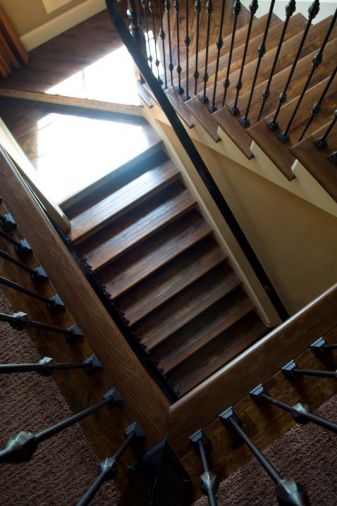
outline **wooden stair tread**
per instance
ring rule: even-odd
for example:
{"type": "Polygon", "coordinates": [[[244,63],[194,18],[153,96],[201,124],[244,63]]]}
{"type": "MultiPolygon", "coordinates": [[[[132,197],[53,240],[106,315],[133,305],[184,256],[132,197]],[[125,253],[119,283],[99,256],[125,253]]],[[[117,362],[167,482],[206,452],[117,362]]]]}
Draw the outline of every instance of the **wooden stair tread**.
{"type": "Polygon", "coordinates": [[[134,206],[160,188],[166,185],[179,174],[177,170],[171,162],[167,162],[162,165],[146,172],[116,192],[107,197],[72,220],[71,221],[71,240],[75,242],[91,234],[134,206]]]}
{"type": "Polygon", "coordinates": [[[225,254],[212,238],[208,238],[182,254],[165,268],[164,272],[160,271],[142,283],[123,298],[117,301],[117,305],[125,314],[131,325],[133,325],[155,309],[165,303],[182,290],[201,277],[225,259],[225,254]]]}
{"type": "MultiPolygon", "coordinates": [[[[217,142],[221,139],[218,134],[218,130],[219,124],[216,117],[208,111],[209,104],[200,103],[200,98],[196,97],[186,103],[192,115],[197,118],[214,141],[217,142]]],[[[264,81],[268,75],[272,62],[274,58],[283,24],[280,22],[271,28],[267,42],[267,51],[262,60],[260,71],[258,75],[257,84],[264,81]]],[[[251,87],[251,80],[256,68],[256,58],[257,48],[261,41],[261,35],[250,41],[248,54],[251,55],[251,59],[247,58],[245,68],[241,93],[245,93],[251,87]]],[[[304,26],[304,19],[302,15],[297,15],[290,21],[283,45],[284,49],[290,52],[290,46],[294,49],[300,37],[299,30],[304,26]]],[[[239,77],[241,62],[241,52],[239,52],[236,61],[233,54],[233,62],[231,68],[230,81],[232,85],[228,90],[226,99],[228,103],[234,98],[236,91],[235,84],[239,77]]],[[[217,107],[221,106],[223,91],[223,87],[218,85],[216,96],[216,101],[217,107]]],[[[213,90],[212,86],[208,86],[207,91],[208,97],[212,96],[213,90]]],[[[280,65],[286,65],[286,60],[284,58],[280,60],[280,65]]],[[[232,136],[235,131],[232,127],[232,136]]],[[[231,119],[227,118],[227,123],[231,119]]]]}
{"type": "Polygon", "coordinates": [[[152,237],[151,241],[146,241],[139,246],[136,254],[132,251],[124,255],[118,261],[108,265],[102,272],[99,277],[105,285],[112,298],[116,298],[129,289],[141,281],[184,251],[211,233],[209,225],[200,217],[199,213],[194,213],[190,212],[188,216],[184,216],[168,226],[152,237]]]}
{"type": "MultiPolygon", "coordinates": [[[[266,124],[273,116],[272,114],[249,129],[249,133],[254,140],[289,180],[294,178],[291,168],[295,160],[295,156],[290,149],[298,140],[299,135],[304,127],[307,118],[313,104],[317,101],[323,90],[329,78],[327,78],[308,90],[307,90],[294,121],[290,133],[290,138],[288,142],[284,143],[279,140],[278,136],[286,125],[298,101],[297,97],[284,105],[279,114],[278,122],[280,126],[274,131],[270,130],[266,124]]],[[[335,106],[337,97],[337,78],[332,84],[329,91],[326,96],[321,108],[320,113],[317,117],[315,122],[316,126],[326,122],[335,106]]]]}
{"type": "Polygon", "coordinates": [[[221,335],[212,341],[206,346],[193,355],[190,360],[187,360],[167,375],[167,378],[171,384],[175,386],[181,396],[185,394],[231,360],[239,353],[252,344],[266,332],[266,328],[254,312],[251,312],[228,330],[225,334],[225,338],[221,335]]]}
{"type": "Polygon", "coordinates": [[[239,296],[236,297],[229,307],[226,308],[228,297],[220,304],[221,308],[217,315],[207,321],[204,327],[200,326],[198,330],[193,335],[191,339],[182,340],[172,353],[165,356],[158,364],[165,374],[166,374],[182,363],[208,343],[221,334],[255,308],[252,303],[246,296],[239,292],[239,296]]]}
{"type": "Polygon", "coordinates": [[[148,351],[157,346],[172,334],[199,315],[205,311],[228,293],[236,288],[241,282],[233,272],[228,272],[228,268],[227,264],[221,264],[180,293],[174,298],[135,326],[136,333],[141,337],[141,341],[148,351]],[[225,275],[221,274],[225,268],[225,275]]]}
{"type": "MultiPolygon", "coordinates": [[[[293,98],[301,92],[307,75],[311,68],[313,56],[319,48],[321,43],[320,34],[325,33],[328,27],[332,17],[330,16],[311,27],[304,46],[294,72],[293,78],[287,92],[288,100],[293,98]]],[[[279,99],[279,95],[283,90],[288,77],[293,60],[293,53],[284,50],[287,46],[281,50],[280,57],[283,60],[282,69],[277,65],[270,89],[270,95],[264,106],[263,117],[272,113],[279,99]]],[[[334,68],[335,42],[331,40],[326,46],[324,59],[320,66],[320,72],[315,73],[312,80],[311,87],[318,83],[322,77],[328,75],[334,68]]],[[[262,95],[267,83],[267,79],[255,87],[254,98],[250,111],[250,116],[252,124],[256,122],[260,109],[262,101],[262,95]]],[[[249,91],[240,94],[239,105],[240,110],[245,110],[249,99],[249,91]]],[[[336,38],[337,34],[337,28],[331,33],[331,39],[336,38]]],[[[232,101],[229,105],[231,107],[232,101]]]]}
{"type": "Polygon", "coordinates": [[[213,117],[221,128],[237,146],[241,151],[248,159],[252,159],[254,155],[253,154],[250,148],[252,143],[252,139],[247,132],[245,128],[242,127],[237,118],[232,115],[227,106],[216,112],[213,117]]]}
{"type": "Polygon", "coordinates": [[[88,262],[94,271],[100,269],[132,247],[142,240],[149,236],[179,216],[195,204],[195,200],[187,190],[185,190],[171,199],[163,203],[147,214],[139,219],[117,234],[98,246],[97,248],[89,252],[86,256],[88,262]]]}
{"type": "Polygon", "coordinates": [[[320,150],[314,145],[313,141],[324,134],[329,124],[326,124],[325,126],[315,132],[310,136],[302,141],[294,145],[291,150],[294,155],[330,195],[337,203],[337,167],[330,161],[328,157],[333,151],[337,151],[337,133],[336,129],[333,129],[330,134],[328,140],[328,146],[322,150],[320,150]]]}

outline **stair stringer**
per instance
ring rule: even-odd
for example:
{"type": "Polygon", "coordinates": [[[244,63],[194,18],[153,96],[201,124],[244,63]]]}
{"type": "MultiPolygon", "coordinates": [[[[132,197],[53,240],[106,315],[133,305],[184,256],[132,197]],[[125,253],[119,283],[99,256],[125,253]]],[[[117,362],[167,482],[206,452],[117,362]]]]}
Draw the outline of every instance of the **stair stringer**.
{"type": "Polygon", "coordinates": [[[253,303],[260,317],[266,326],[270,327],[274,327],[280,323],[280,318],[261,284],[230,229],[216,205],[210,197],[207,189],[195,169],[184,150],[176,138],[171,126],[166,123],[164,115],[159,106],[156,104],[150,109],[144,109],[144,115],[146,118],[162,139],[168,155],[180,172],[185,184],[195,198],[198,203],[200,211],[205,219],[209,224],[220,245],[228,257],[229,263],[240,280],[243,288],[253,303]]]}

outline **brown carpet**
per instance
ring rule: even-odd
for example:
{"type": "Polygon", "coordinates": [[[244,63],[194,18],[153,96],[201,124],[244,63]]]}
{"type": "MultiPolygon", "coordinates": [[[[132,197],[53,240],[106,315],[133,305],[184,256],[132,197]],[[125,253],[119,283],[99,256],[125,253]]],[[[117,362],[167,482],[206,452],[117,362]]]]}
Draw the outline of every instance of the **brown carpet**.
{"type": "MultiPolygon", "coordinates": [[[[312,506],[337,506],[337,435],[311,424],[304,426],[296,426],[282,437],[274,442],[264,453],[282,473],[285,477],[294,479],[306,487],[312,506]]],[[[219,506],[273,506],[277,504],[274,493],[274,484],[267,476],[256,461],[252,460],[221,483],[217,494],[219,506]]],[[[337,420],[337,400],[336,396],[323,405],[316,412],[332,420],[337,420]]],[[[194,506],[203,506],[207,504],[207,500],[203,498],[196,502],[194,506]]]]}
{"type": "MultiPolygon", "coordinates": [[[[80,427],[76,425],[40,445],[31,462],[17,465],[0,464],[0,504],[8,506],[66,506],[75,504],[96,475],[98,459],[80,427]]],[[[310,424],[303,427],[297,426],[271,445],[265,453],[282,473],[287,477],[296,479],[305,486],[309,494],[312,506],[337,506],[337,436],[316,426],[310,424]]],[[[12,433],[22,429],[38,430],[70,415],[70,411],[52,378],[46,378],[33,373],[27,374],[0,376],[0,447],[12,433]]],[[[276,506],[273,484],[261,469],[254,459],[221,483],[218,494],[218,506],[276,506]]],[[[39,356],[27,332],[17,332],[6,324],[0,323],[1,346],[0,351],[0,362],[36,361],[39,356]]],[[[118,493],[112,483],[106,483],[91,504],[98,506],[115,506],[118,502],[118,493]]],[[[319,411],[323,415],[331,419],[337,420],[337,398],[335,397],[323,405],[319,411]]],[[[0,311],[11,312],[11,307],[0,290],[0,311]]],[[[194,506],[202,506],[207,504],[206,498],[201,498],[194,506]]]]}
{"type": "MultiPolygon", "coordinates": [[[[8,506],[66,506],[75,504],[97,475],[98,458],[85,436],[80,426],[77,424],[41,444],[31,462],[15,465],[0,464],[0,504],[8,506]]],[[[20,430],[40,430],[72,414],[52,378],[46,378],[34,373],[6,375],[0,376],[0,447],[11,434],[20,430]]],[[[36,361],[40,357],[27,332],[17,332],[6,324],[0,322],[0,361],[4,363],[13,362],[36,361]]],[[[91,504],[99,506],[115,506],[118,502],[118,494],[112,483],[106,483],[91,504]]],[[[11,312],[11,307],[0,290],[0,311],[11,312]]]]}

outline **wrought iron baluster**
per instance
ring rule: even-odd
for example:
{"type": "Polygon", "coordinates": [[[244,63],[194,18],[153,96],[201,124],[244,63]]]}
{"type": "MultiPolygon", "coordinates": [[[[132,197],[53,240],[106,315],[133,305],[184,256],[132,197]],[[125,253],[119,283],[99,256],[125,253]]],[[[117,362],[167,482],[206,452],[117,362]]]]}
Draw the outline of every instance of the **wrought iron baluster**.
{"type": "Polygon", "coordinates": [[[17,266],[21,269],[28,273],[32,276],[33,280],[38,282],[47,280],[48,278],[47,274],[41,266],[37,266],[37,267],[33,269],[29,267],[9,254],[2,250],[0,250],[0,257],[1,257],[13,264],[17,266]]]}
{"type": "Polygon", "coordinates": [[[291,361],[284,365],[281,369],[285,376],[292,380],[296,379],[296,377],[301,376],[323,377],[332,378],[337,378],[337,371],[326,370],[315,370],[309,369],[299,368],[294,360],[291,361]]]}
{"type": "Polygon", "coordinates": [[[120,459],[131,444],[145,437],[142,429],[138,423],[135,422],[128,427],[124,431],[126,438],[125,440],[112,457],[104,459],[99,466],[99,473],[97,477],[86,492],[78,502],[76,506],[87,506],[101,487],[104,482],[112,479],[117,473],[117,466],[120,459]]]}
{"type": "Polygon", "coordinates": [[[337,434],[337,423],[335,423],[311,412],[307,406],[301,403],[298,403],[292,406],[282,401],[272,398],[267,392],[263,385],[259,385],[250,392],[250,394],[253,398],[258,401],[263,401],[267,402],[280,409],[289,413],[297,424],[305,424],[311,422],[337,434]]]}
{"type": "Polygon", "coordinates": [[[140,21],[140,16],[138,8],[138,3],[134,0],[127,0],[127,14],[129,21],[129,30],[131,34],[136,41],[142,52],[145,56],[147,55],[145,38],[143,33],[140,21]]]}
{"type": "Polygon", "coordinates": [[[224,89],[223,99],[222,102],[222,106],[224,106],[226,101],[227,93],[230,83],[229,77],[232,59],[235,40],[236,32],[238,17],[240,13],[241,9],[241,4],[240,0],[234,0],[233,7],[233,13],[234,17],[233,24],[231,40],[228,60],[227,67],[226,77],[223,83],[224,89]]]}
{"type": "Polygon", "coordinates": [[[165,42],[166,34],[164,30],[163,23],[163,11],[162,0],[159,0],[159,5],[160,25],[160,36],[162,43],[162,55],[163,59],[164,77],[164,86],[166,90],[167,88],[167,79],[166,58],[166,51],[165,42]]]}
{"type": "Polygon", "coordinates": [[[270,95],[270,88],[274,75],[279,58],[285,36],[291,17],[294,13],[296,9],[296,0],[290,0],[285,9],[286,15],[282,31],[276,52],[272,67],[267,83],[266,87],[262,94],[262,98],[263,98],[260,110],[258,116],[257,121],[260,121],[266,102],[270,95]]]}
{"type": "Polygon", "coordinates": [[[224,20],[225,6],[226,0],[222,0],[222,4],[220,20],[219,33],[216,43],[217,49],[216,65],[215,72],[215,77],[213,89],[212,102],[208,110],[213,113],[218,109],[215,104],[216,98],[216,93],[218,78],[219,68],[220,62],[221,50],[223,46],[223,28],[224,20]]]}
{"type": "Polygon", "coordinates": [[[296,105],[293,111],[285,129],[279,134],[278,138],[283,142],[287,142],[289,139],[289,133],[293,122],[299,109],[314,74],[316,70],[322,62],[323,58],[324,51],[328,41],[337,19],[337,9],[336,9],[332,20],[330,24],[319,52],[314,55],[312,63],[312,67],[305,84],[299,97],[296,103],[296,105]]]}
{"type": "Polygon", "coordinates": [[[337,71],[337,66],[336,66],[327,83],[319,99],[313,106],[311,112],[311,114],[304,128],[298,141],[299,142],[303,139],[315,116],[315,115],[319,113],[323,101],[326,95],[329,90],[332,83],[336,75],[337,71]]]}
{"type": "Polygon", "coordinates": [[[250,93],[246,109],[244,116],[240,118],[240,122],[242,126],[246,127],[250,126],[249,114],[255,88],[257,79],[262,61],[263,58],[266,51],[266,42],[270,25],[274,7],[275,3],[275,0],[271,0],[270,8],[269,9],[268,16],[263,36],[261,44],[259,45],[257,53],[258,53],[257,63],[253,79],[250,93]]]}
{"type": "Polygon", "coordinates": [[[186,35],[184,40],[186,51],[186,91],[185,95],[184,100],[188,100],[190,99],[189,92],[189,50],[191,41],[189,33],[189,0],[185,0],[185,15],[186,31],[186,35]]]}
{"type": "Polygon", "coordinates": [[[151,14],[152,18],[152,26],[154,43],[155,57],[155,61],[154,61],[157,71],[157,77],[158,81],[162,86],[162,81],[160,76],[159,69],[160,62],[158,58],[157,37],[156,31],[155,14],[155,7],[154,0],[149,0],[148,4],[149,6],[149,10],[151,14]]]}
{"type": "Polygon", "coordinates": [[[276,485],[276,494],[279,505],[285,505],[302,506],[309,505],[309,502],[306,491],[302,485],[296,483],[295,481],[284,478],[281,474],[275,467],[266,457],[263,453],[253,442],[248,435],[243,429],[241,424],[233,408],[231,407],[219,415],[219,417],[223,424],[232,431],[235,435],[239,437],[249,449],[256,459],[276,485]]]}
{"type": "Polygon", "coordinates": [[[14,328],[20,330],[28,328],[35,328],[60,334],[64,335],[68,340],[71,340],[83,337],[83,333],[77,325],[72,325],[66,329],[60,327],[37,321],[30,319],[26,313],[22,312],[19,312],[11,314],[0,313],[0,321],[8,323],[14,328]]]}
{"type": "Polygon", "coordinates": [[[327,128],[324,134],[319,138],[315,140],[314,141],[315,146],[319,149],[324,149],[328,145],[327,141],[329,136],[337,121],[337,109],[336,109],[333,114],[333,118],[330,124],[327,128]]]}
{"type": "Polygon", "coordinates": [[[201,98],[201,101],[205,104],[209,102],[206,92],[207,87],[207,83],[209,79],[208,68],[209,51],[210,35],[211,21],[211,17],[213,10],[213,5],[212,0],[207,0],[206,3],[205,8],[207,12],[207,24],[206,43],[205,66],[205,68],[203,78],[204,85],[203,88],[203,94],[201,98]]]}
{"type": "Polygon", "coordinates": [[[143,8],[145,24],[146,34],[146,42],[147,52],[146,50],[147,59],[150,65],[151,70],[153,70],[153,58],[151,48],[149,32],[149,26],[147,8],[147,4],[146,0],[142,0],[141,3],[142,8],[143,8]]]}
{"type": "Polygon", "coordinates": [[[194,95],[198,94],[197,93],[199,74],[200,76],[198,67],[199,63],[199,48],[200,26],[200,21],[201,5],[201,1],[199,0],[195,0],[196,23],[196,41],[195,66],[194,79],[195,83],[194,90],[194,95]]]}
{"type": "Polygon", "coordinates": [[[320,9],[320,4],[319,0],[314,0],[308,10],[308,19],[300,42],[296,53],[294,61],[292,65],[285,85],[283,90],[280,94],[277,108],[275,113],[273,119],[268,122],[268,126],[271,130],[275,130],[278,125],[277,121],[282,105],[286,102],[287,98],[287,92],[293,77],[298,61],[304,45],[313,20],[317,15],[320,9]]]}
{"type": "Polygon", "coordinates": [[[171,26],[170,13],[171,7],[170,0],[165,0],[165,3],[164,3],[167,16],[168,37],[169,49],[169,63],[170,79],[172,88],[174,86],[173,75],[173,68],[174,70],[172,55],[172,47],[171,30],[171,26]]]}
{"type": "Polygon", "coordinates": [[[176,13],[176,25],[177,47],[177,65],[176,69],[178,76],[178,85],[177,90],[180,95],[181,95],[185,92],[184,91],[181,85],[181,76],[182,68],[180,64],[180,18],[179,20],[180,5],[179,0],[174,0],[174,9],[176,13]]]}
{"type": "Polygon", "coordinates": [[[17,226],[15,221],[13,217],[10,213],[6,213],[2,215],[0,215],[0,225],[3,231],[5,232],[9,232],[15,230],[16,230],[17,226]]]}
{"type": "Polygon", "coordinates": [[[242,79],[244,71],[247,54],[252,27],[255,14],[258,8],[258,0],[252,0],[249,6],[250,14],[249,24],[248,25],[246,37],[244,51],[239,75],[238,80],[235,86],[237,90],[233,106],[230,107],[230,110],[234,116],[238,115],[240,111],[237,107],[241,88],[242,88],[242,79]]]}
{"type": "Polygon", "coordinates": [[[337,350],[337,344],[330,344],[322,337],[321,337],[315,341],[310,347],[313,352],[318,354],[323,355],[327,352],[335,350],[337,350]]]}
{"type": "Polygon", "coordinates": [[[55,370],[83,369],[94,371],[95,370],[102,369],[102,366],[95,354],[89,357],[81,362],[68,363],[64,363],[56,362],[54,358],[45,356],[36,363],[8,364],[0,364],[0,374],[19,373],[34,372],[38,372],[44,375],[50,375],[55,370]]]}
{"type": "Polygon", "coordinates": [[[217,506],[216,494],[217,484],[216,476],[210,471],[207,455],[207,448],[210,448],[211,444],[205,433],[201,428],[190,437],[189,438],[190,442],[195,446],[197,450],[201,460],[203,469],[203,473],[201,476],[201,483],[200,487],[203,492],[207,497],[210,506],[217,506]]]}
{"type": "Polygon", "coordinates": [[[103,408],[108,406],[112,407],[118,405],[122,402],[122,397],[115,387],[104,394],[101,400],[89,407],[47,428],[35,433],[28,431],[22,431],[11,436],[7,441],[5,447],[0,450],[0,462],[15,463],[28,461],[32,458],[40,443],[48,439],[103,408]]]}
{"type": "Polygon", "coordinates": [[[64,304],[59,295],[57,294],[49,298],[43,296],[26,288],[19,284],[0,276],[0,285],[6,286],[10,288],[14,289],[31,297],[42,302],[46,303],[49,309],[53,310],[60,309],[64,309],[64,304]]]}
{"type": "Polygon", "coordinates": [[[32,249],[28,242],[24,239],[18,241],[14,239],[9,235],[4,232],[0,229],[0,236],[2,237],[7,241],[14,245],[19,256],[23,257],[32,255],[32,249]]]}

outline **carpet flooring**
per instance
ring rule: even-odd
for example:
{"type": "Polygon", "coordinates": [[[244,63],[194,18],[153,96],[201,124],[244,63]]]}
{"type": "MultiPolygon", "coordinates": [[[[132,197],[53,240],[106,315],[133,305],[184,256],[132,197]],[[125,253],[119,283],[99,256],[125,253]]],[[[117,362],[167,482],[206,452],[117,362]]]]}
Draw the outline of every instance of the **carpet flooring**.
{"type": "MultiPolygon", "coordinates": [[[[66,506],[75,504],[96,476],[99,461],[80,426],[76,424],[40,445],[31,462],[20,464],[0,464],[0,505],[13,506],[66,506]]],[[[0,376],[0,448],[12,433],[22,430],[38,431],[70,415],[70,410],[52,377],[43,377],[35,373],[9,374],[0,376]]],[[[40,358],[36,349],[27,332],[14,330],[6,324],[0,322],[0,363],[33,362],[40,358]]],[[[107,482],[91,503],[95,506],[115,506],[118,502],[118,494],[113,483],[107,482]]],[[[11,306],[0,290],[0,312],[11,312],[11,306]]]]}
{"type": "MultiPolygon", "coordinates": [[[[79,425],[77,424],[40,445],[38,450],[30,463],[14,465],[0,464],[0,505],[13,506],[66,506],[75,504],[97,474],[98,459],[79,425]]],[[[287,477],[295,479],[306,487],[311,501],[311,506],[337,506],[337,436],[312,424],[305,426],[297,426],[272,444],[265,453],[279,470],[287,477]]],[[[52,378],[46,378],[34,373],[27,374],[5,375],[0,376],[0,448],[12,433],[24,429],[36,431],[70,415],[70,411],[52,378]]],[[[221,483],[218,492],[218,506],[277,506],[273,484],[253,458],[252,460],[221,483]]],[[[0,363],[14,362],[35,361],[40,357],[27,332],[17,331],[2,322],[0,328],[0,363]]],[[[92,502],[93,506],[114,506],[118,505],[119,495],[112,482],[106,483],[92,502]]],[[[333,420],[337,420],[337,398],[333,397],[317,411],[322,415],[333,420]]],[[[12,308],[0,290],[0,311],[11,312],[12,308]]],[[[194,506],[204,506],[208,501],[202,497],[194,506]]]]}

